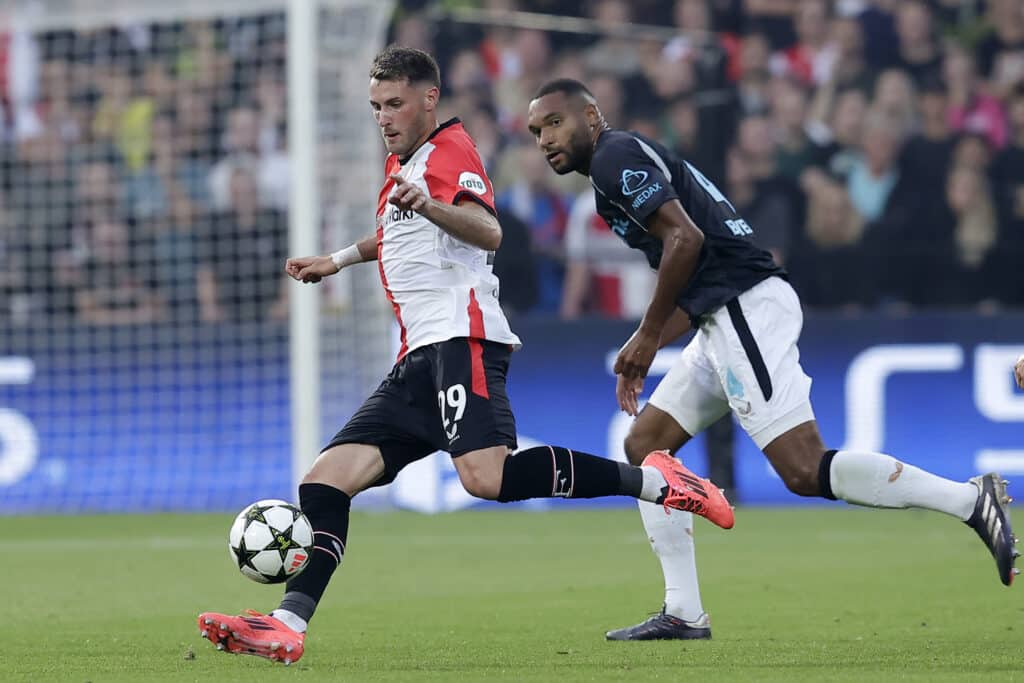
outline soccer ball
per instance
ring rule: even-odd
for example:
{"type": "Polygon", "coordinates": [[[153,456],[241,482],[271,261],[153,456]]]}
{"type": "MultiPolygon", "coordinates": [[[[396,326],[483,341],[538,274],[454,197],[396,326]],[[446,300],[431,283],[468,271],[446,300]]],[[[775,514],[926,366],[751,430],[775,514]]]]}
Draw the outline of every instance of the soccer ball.
{"type": "Polygon", "coordinates": [[[313,531],[310,523],[301,510],[286,501],[270,499],[258,501],[243,509],[234,520],[229,533],[229,549],[231,557],[243,575],[259,583],[281,583],[297,575],[306,567],[313,549],[313,531]]]}

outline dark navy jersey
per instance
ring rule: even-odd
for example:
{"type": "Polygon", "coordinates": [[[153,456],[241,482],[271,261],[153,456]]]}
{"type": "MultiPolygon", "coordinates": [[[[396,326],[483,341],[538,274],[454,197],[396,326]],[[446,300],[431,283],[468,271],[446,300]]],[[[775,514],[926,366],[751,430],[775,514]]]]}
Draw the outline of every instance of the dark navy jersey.
{"type": "Polygon", "coordinates": [[[689,314],[694,322],[770,276],[786,277],[785,271],[775,264],[770,253],[755,244],[752,235],[753,231],[718,188],[695,167],[667,151],[662,145],[639,134],[617,130],[607,130],[598,137],[590,169],[590,179],[596,191],[597,212],[614,232],[631,247],[643,251],[651,267],[657,269],[662,255],[662,242],[646,230],[647,220],[666,202],[677,199],[696,225],[704,234],[704,241],[694,274],[683,291],[676,297],[676,305],[689,314]]]}

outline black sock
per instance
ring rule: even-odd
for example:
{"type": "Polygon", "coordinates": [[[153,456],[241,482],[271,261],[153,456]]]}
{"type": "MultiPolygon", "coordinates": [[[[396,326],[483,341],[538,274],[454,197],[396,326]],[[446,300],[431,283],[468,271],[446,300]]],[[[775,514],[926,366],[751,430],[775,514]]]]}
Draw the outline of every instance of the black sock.
{"type": "Polygon", "coordinates": [[[286,584],[286,591],[279,608],[293,613],[309,622],[335,570],[342,560],[347,539],[351,498],[341,490],[325,484],[313,483],[299,485],[299,505],[314,529],[314,548],[307,566],[299,575],[286,584]]]}
{"type": "Polygon", "coordinates": [[[831,485],[830,473],[831,463],[838,450],[827,450],[820,461],[818,475],[820,494],[823,498],[833,500],[837,499],[832,490],[831,485]]]}
{"type": "Polygon", "coordinates": [[[615,495],[627,495],[638,496],[642,485],[642,474],[640,469],[604,458],[556,446],[540,446],[521,451],[506,458],[498,501],[505,502],[547,497],[590,498],[615,495]]]}

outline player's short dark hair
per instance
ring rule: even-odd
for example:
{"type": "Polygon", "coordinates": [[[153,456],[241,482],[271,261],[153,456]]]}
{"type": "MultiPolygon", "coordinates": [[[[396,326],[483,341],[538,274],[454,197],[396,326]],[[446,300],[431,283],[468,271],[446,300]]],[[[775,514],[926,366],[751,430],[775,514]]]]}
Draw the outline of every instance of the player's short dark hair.
{"type": "Polygon", "coordinates": [[[398,81],[407,79],[409,83],[427,83],[435,87],[440,87],[440,71],[437,63],[431,55],[424,51],[414,48],[392,45],[377,54],[372,63],[370,70],[370,77],[382,81],[398,81]]]}
{"type": "Polygon", "coordinates": [[[546,95],[560,92],[566,95],[585,95],[593,99],[594,97],[590,90],[581,82],[577,80],[569,78],[561,78],[545,82],[534,94],[533,99],[537,99],[546,95]]]}

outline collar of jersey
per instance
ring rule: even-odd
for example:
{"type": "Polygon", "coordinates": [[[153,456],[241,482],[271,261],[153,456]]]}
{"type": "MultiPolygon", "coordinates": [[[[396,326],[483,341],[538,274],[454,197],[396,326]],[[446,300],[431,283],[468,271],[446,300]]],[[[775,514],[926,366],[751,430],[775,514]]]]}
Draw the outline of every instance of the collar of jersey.
{"type": "MultiPolygon", "coordinates": [[[[445,129],[457,124],[461,123],[460,118],[454,117],[440,124],[428,137],[424,142],[424,144],[432,139],[445,129]]],[[[412,153],[404,157],[399,157],[399,162],[400,166],[406,164],[422,146],[416,148],[412,153]]]]}

